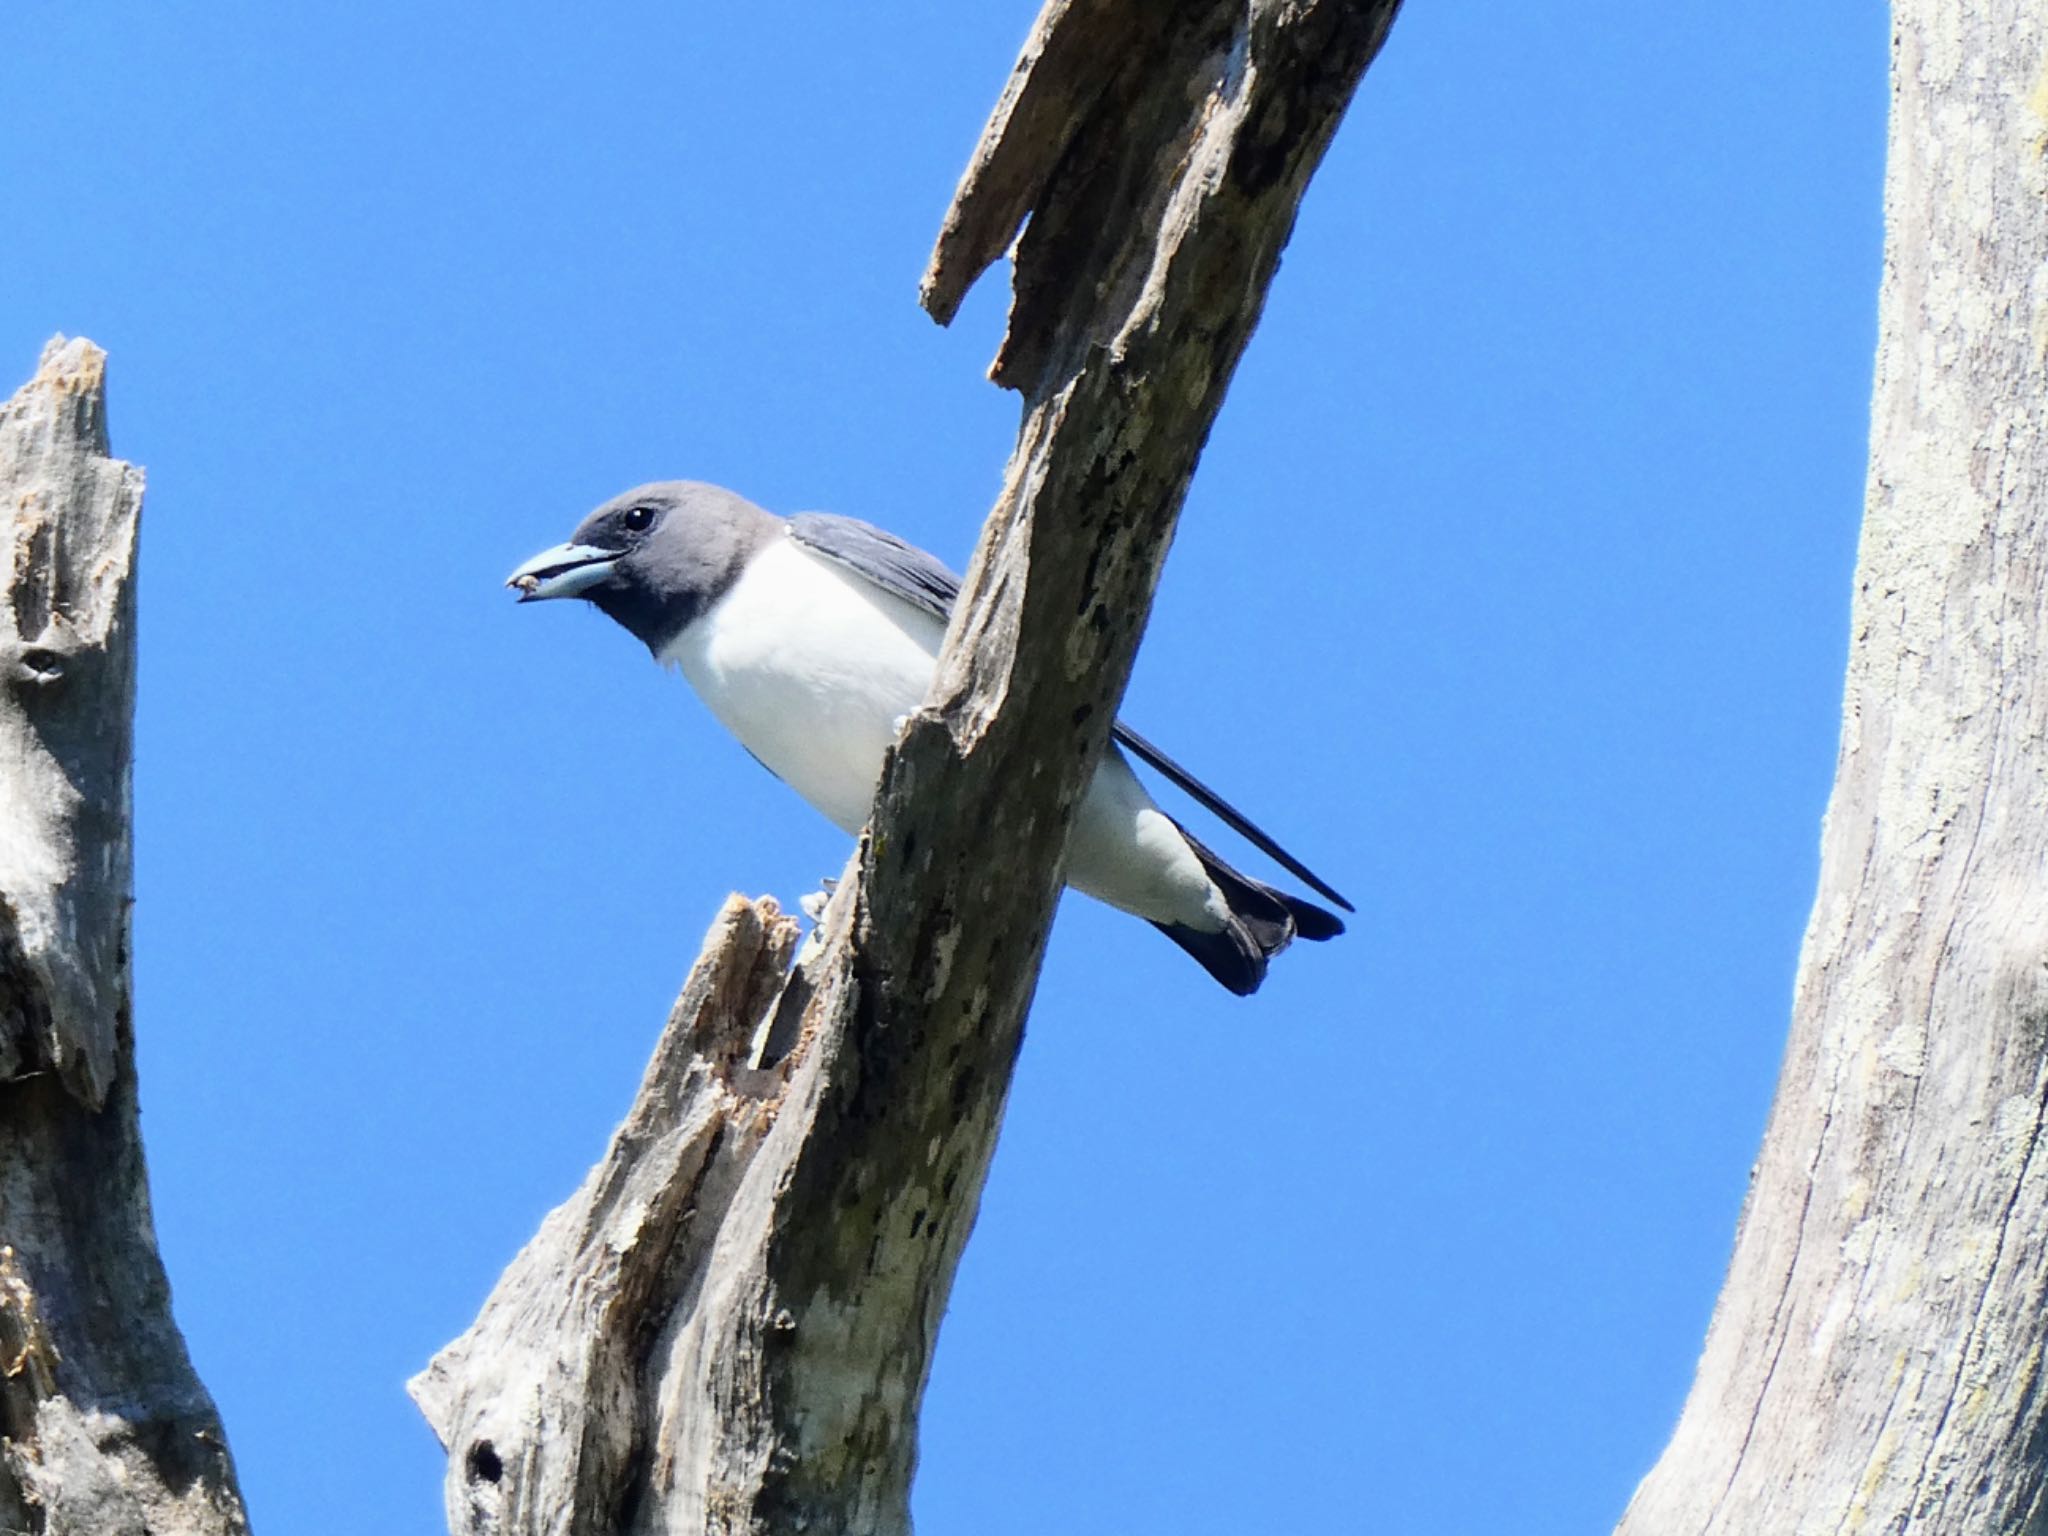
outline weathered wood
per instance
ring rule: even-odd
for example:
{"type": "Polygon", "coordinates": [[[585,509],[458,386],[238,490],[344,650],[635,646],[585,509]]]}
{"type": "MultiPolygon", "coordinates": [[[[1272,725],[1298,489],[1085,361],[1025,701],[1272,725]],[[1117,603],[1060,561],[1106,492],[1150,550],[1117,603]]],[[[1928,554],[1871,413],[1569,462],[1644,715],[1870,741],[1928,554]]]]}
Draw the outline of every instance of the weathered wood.
{"type": "Polygon", "coordinates": [[[1620,1524],[1626,1536],[1882,1531],[1979,1536],[2047,1530],[2048,1444],[2042,1365],[2048,1334],[2048,770],[2048,374],[2042,365],[2048,328],[2048,86],[2039,73],[2048,40],[2040,7],[2011,0],[1895,0],[1885,262],[1869,476],[1837,780],[1827,815],[1819,892],[1802,955],[1787,1060],[1728,1275],[1681,1424],[1620,1524]]]}
{"type": "Polygon", "coordinates": [[[0,1530],[212,1536],[246,1529],[219,1420],[177,1334],[152,1228],[136,1111],[128,951],[131,863],[129,786],[135,666],[133,564],[143,476],[108,456],[102,352],[83,339],[46,348],[35,378],[0,409],[0,540],[12,555],[0,601],[0,1530]]]}
{"type": "MultiPolygon", "coordinates": [[[[1218,0],[1167,8],[1132,0],[1055,0],[1043,14],[949,215],[925,290],[941,318],[1030,216],[1016,255],[1016,303],[996,374],[1024,393],[1027,412],[1002,494],[970,567],[929,703],[911,719],[890,758],[870,830],[790,983],[804,1031],[765,1099],[726,1089],[713,1113],[769,1126],[740,1171],[720,1165],[715,1239],[693,1227],[664,1294],[621,1302],[602,1329],[645,1341],[628,1379],[590,1377],[591,1286],[619,1257],[589,1212],[593,1188],[640,1186],[629,1136],[501,1282],[478,1325],[413,1384],[451,1456],[447,1506],[456,1532],[906,1532],[917,1412],[945,1299],[978,1203],[1055,900],[1067,826],[1108,735],[1187,483],[1291,229],[1300,194],[1394,15],[1395,0],[1218,0]]],[[[650,1145],[699,1146],[705,1094],[634,1107],[650,1145]]],[[[752,969],[753,929],[731,909],[692,979],[752,969]]],[[[707,1030],[722,1054],[770,1005],[749,989],[733,990],[754,1008],[707,1030]]],[[[701,1174],[704,1155],[669,1152],[657,1183],[701,1174]]],[[[711,1085],[722,1069],[700,1062],[683,1076],[711,1085]]]]}
{"type": "Polygon", "coordinates": [[[478,1321],[410,1384],[413,1395],[448,1445],[461,1448],[460,1477],[449,1482],[455,1530],[624,1530],[654,1475],[642,1414],[650,1414],[655,1444],[675,1439],[658,1395],[670,1336],[688,1325],[694,1293],[711,1273],[720,1225],[774,1115],[782,1079],[746,1068],[751,1029],[776,998],[795,947],[796,925],[771,902],[731,899],[717,919],[662,1034],[630,1114],[578,1193],[553,1213],[501,1281],[478,1321]]]}
{"type": "Polygon", "coordinates": [[[5,498],[0,504],[10,558],[0,644],[0,897],[12,970],[22,978],[0,1013],[0,1078],[53,1069],[87,1105],[102,1104],[118,1069],[120,1025],[126,1016],[130,837],[128,806],[134,662],[132,560],[141,499],[141,472],[107,456],[101,353],[81,341],[47,349],[36,377],[0,412],[5,498]]]}

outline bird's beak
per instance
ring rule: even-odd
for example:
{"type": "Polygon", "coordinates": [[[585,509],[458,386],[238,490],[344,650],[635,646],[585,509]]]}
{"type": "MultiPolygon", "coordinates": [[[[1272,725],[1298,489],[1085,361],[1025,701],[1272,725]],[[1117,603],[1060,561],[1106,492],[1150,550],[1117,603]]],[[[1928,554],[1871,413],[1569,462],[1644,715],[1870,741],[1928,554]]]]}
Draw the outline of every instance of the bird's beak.
{"type": "Polygon", "coordinates": [[[579,596],[608,578],[623,552],[565,543],[539,553],[518,567],[508,578],[506,585],[519,591],[519,602],[579,596]]]}

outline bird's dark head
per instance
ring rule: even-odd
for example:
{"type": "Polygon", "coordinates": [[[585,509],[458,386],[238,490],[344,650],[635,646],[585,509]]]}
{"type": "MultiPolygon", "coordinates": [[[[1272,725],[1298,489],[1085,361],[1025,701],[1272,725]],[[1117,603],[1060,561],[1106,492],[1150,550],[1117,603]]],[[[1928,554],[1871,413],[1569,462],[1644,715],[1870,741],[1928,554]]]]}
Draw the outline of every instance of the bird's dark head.
{"type": "Polygon", "coordinates": [[[588,600],[644,642],[657,655],[730,587],[748,561],[781,527],[781,520],[730,491],[705,483],[674,481],[644,485],[609,501],[588,515],[565,543],[537,554],[513,572],[506,583],[518,592],[520,602],[575,597],[588,600]]]}

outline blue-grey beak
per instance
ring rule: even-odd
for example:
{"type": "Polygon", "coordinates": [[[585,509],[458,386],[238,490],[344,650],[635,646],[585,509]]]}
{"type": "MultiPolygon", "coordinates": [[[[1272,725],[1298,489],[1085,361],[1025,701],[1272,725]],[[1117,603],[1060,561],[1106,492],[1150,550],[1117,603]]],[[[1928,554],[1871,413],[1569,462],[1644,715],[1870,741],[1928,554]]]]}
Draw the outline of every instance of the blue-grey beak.
{"type": "Polygon", "coordinates": [[[623,552],[565,543],[541,552],[519,566],[507,579],[507,585],[517,590],[520,602],[578,596],[607,579],[623,552]]]}

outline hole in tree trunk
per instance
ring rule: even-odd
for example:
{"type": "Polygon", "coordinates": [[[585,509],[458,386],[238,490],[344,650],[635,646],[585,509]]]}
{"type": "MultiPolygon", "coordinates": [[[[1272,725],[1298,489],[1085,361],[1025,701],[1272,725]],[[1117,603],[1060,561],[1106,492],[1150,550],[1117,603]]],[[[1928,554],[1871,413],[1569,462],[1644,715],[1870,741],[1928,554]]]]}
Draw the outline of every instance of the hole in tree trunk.
{"type": "Polygon", "coordinates": [[[503,1471],[502,1462],[492,1443],[487,1440],[479,1440],[472,1445],[467,1456],[467,1470],[471,1481],[480,1480],[495,1484],[501,1479],[503,1471]]]}

